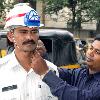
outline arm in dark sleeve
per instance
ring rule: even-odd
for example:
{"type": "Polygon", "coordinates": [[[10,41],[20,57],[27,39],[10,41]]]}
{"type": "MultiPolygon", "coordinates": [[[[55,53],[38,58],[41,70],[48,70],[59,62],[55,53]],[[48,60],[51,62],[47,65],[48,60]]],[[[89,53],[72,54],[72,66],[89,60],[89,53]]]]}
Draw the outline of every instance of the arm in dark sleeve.
{"type": "Polygon", "coordinates": [[[45,75],[45,77],[43,79],[44,82],[49,86],[51,91],[53,95],[57,96],[59,100],[99,100],[100,98],[98,99],[95,99],[95,97],[98,98],[98,96],[100,97],[100,88],[99,90],[95,90],[98,94],[99,95],[95,95],[93,93],[93,89],[89,90],[80,90],[76,87],[70,85],[65,81],[64,81],[60,78],[56,76],[54,72],[50,71],[45,75]]]}

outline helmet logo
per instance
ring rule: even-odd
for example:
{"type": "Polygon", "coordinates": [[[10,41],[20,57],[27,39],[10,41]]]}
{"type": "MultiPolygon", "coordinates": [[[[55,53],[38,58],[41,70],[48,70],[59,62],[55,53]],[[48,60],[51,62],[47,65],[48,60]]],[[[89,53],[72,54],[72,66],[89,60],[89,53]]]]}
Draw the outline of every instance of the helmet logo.
{"type": "Polygon", "coordinates": [[[40,26],[40,18],[35,10],[31,10],[30,12],[26,13],[25,17],[24,18],[24,24],[27,26],[40,26]]]}

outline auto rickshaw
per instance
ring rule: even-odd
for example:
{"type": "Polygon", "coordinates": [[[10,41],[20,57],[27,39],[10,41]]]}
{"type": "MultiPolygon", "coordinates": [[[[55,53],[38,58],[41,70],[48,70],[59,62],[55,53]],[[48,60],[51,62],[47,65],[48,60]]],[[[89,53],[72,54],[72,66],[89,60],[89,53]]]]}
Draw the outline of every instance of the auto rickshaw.
{"type": "Polygon", "coordinates": [[[40,38],[43,42],[47,50],[49,60],[55,64],[56,65],[61,67],[70,68],[78,68],[81,66],[78,64],[76,52],[76,47],[75,42],[73,36],[73,34],[66,30],[58,29],[41,29],[39,33],[40,37],[40,38]]]}

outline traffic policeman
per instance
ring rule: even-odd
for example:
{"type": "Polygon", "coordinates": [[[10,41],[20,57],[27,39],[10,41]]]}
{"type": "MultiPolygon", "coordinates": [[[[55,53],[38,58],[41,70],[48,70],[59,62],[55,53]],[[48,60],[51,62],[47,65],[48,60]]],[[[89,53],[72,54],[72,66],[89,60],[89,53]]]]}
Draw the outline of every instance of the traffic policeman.
{"type": "Polygon", "coordinates": [[[35,10],[25,3],[20,3],[16,5],[15,5],[13,9],[9,12],[6,19],[6,23],[4,28],[8,31],[7,34],[8,39],[14,44],[14,51],[6,56],[0,59],[0,100],[57,100],[57,97],[53,96],[50,91],[50,89],[41,79],[42,76],[34,72],[34,66],[38,66],[42,65],[43,66],[47,65],[49,67],[46,69],[52,69],[56,71],[57,74],[57,67],[53,64],[50,62],[43,59],[40,55],[36,48],[39,37],[39,27],[41,26],[40,22],[40,18],[35,10]],[[39,59],[39,63],[36,63],[35,62],[39,59]],[[33,65],[33,61],[35,63],[35,65],[33,65]]]}

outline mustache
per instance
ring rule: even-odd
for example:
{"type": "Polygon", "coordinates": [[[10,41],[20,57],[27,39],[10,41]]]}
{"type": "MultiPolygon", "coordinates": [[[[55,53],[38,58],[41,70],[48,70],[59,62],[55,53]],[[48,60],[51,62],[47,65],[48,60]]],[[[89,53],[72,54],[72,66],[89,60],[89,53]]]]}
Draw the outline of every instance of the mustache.
{"type": "Polygon", "coordinates": [[[35,44],[37,43],[33,40],[26,40],[28,41],[24,41],[23,44],[23,45],[27,44],[31,44],[29,43],[34,44],[35,44]]]}

